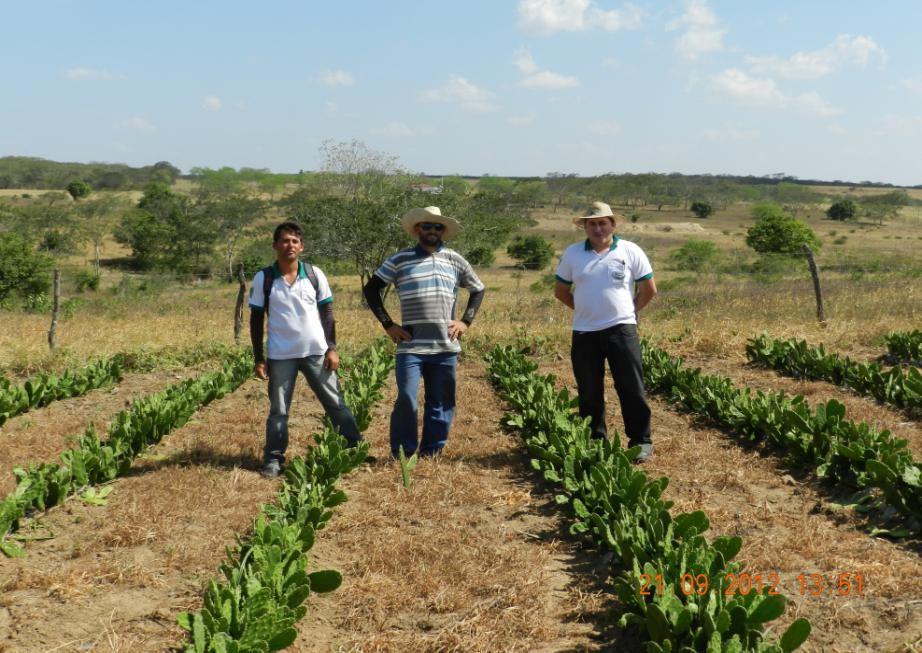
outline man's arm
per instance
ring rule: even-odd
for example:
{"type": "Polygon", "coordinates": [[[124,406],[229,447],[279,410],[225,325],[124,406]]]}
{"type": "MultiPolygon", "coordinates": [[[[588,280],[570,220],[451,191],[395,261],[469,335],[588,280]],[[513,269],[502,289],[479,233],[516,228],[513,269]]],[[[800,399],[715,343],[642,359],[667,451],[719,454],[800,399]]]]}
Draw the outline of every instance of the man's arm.
{"type": "Polygon", "coordinates": [[[485,294],[485,289],[470,292],[467,306],[460,320],[452,320],[448,327],[448,333],[449,339],[453,341],[464,334],[475,318],[485,294]]]}
{"type": "Polygon", "coordinates": [[[336,336],[335,321],[332,301],[328,301],[318,306],[319,317],[328,349],[325,353],[324,367],[330,371],[334,371],[338,369],[340,361],[336,348],[336,336]]]}
{"type": "Polygon", "coordinates": [[[554,293],[555,298],[571,309],[576,308],[571,290],[571,284],[564,283],[558,279],[555,283],[554,293]]]}
{"type": "Polygon", "coordinates": [[[250,334],[255,364],[254,368],[257,376],[265,381],[268,377],[266,371],[266,361],[264,355],[263,345],[264,329],[264,318],[265,314],[263,309],[250,306],[250,334]]]}
{"type": "Polygon", "coordinates": [[[412,339],[411,334],[399,326],[394,323],[384,306],[381,294],[382,290],[389,284],[375,274],[369,280],[363,288],[363,295],[368,306],[394,342],[407,341],[412,339]]]}
{"type": "Polygon", "coordinates": [[[657,291],[654,279],[652,277],[636,282],[636,291],[634,299],[635,314],[645,307],[653,298],[657,293],[657,291]]]}

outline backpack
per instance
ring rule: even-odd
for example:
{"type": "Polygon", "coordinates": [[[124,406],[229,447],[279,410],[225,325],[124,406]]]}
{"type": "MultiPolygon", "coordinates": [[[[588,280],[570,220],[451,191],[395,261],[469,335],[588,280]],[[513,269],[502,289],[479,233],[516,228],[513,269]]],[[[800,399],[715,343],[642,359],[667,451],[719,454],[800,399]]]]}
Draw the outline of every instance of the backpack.
{"type": "MultiPolygon", "coordinates": [[[[271,265],[262,269],[263,277],[263,285],[264,304],[263,306],[264,314],[268,319],[269,300],[274,279],[273,276],[273,266],[271,265]]],[[[315,297],[319,297],[319,282],[313,266],[308,262],[302,262],[304,266],[307,277],[315,291],[315,297]]]]}

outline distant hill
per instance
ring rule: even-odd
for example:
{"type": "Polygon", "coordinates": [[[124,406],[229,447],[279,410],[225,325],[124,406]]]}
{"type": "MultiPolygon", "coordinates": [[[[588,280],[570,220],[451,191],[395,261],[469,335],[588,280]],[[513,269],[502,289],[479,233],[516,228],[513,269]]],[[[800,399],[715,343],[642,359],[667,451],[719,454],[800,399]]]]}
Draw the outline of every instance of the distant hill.
{"type": "Polygon", "coordinates": [[[165,161],[158,162],[150,166],[134,167],[125,164],[96,162],[85,163],[67,162],[57,162],[35,157],[8,156],[0,158],[0,188],[22,188],[65,189],[70,182],[77,180],[85,181],[95,190],[122,190],[139,189],[151,181],[161,181],[172,184],[181,174],[180,169],[165,161]]]}

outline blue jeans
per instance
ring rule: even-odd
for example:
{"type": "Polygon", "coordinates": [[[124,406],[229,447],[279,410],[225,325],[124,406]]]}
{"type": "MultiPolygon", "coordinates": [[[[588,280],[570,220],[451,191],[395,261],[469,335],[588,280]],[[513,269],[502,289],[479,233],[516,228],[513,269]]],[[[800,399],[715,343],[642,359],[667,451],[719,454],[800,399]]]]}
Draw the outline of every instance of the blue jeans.
{"type": "Polygon", "coordinates": [[[455,409],[456,369],[457,353],[438,354],[396,354],[396,377],[398,393],[390,420],[390,442],[392,455],[396,457],[401,445],[407,457],[418,450],[421,456],[438,454],[445,446],[455,409]],[[418,403],[417,399],[420,377],[424,381],[424,408],[422,441],[418,443],[418,403]]]}
{"type": "Polygon", "coordinates": [[[354,417],[350,410],[345,404],[340,390],[336,373],[323,368],[324,355],[316,355],[303,358],[281,360],[269,359],[267,363],[269,378],[268,390],[270,401],[270,410],[266,425],[266,438],[264,450],[264,463],[277,462],[283,465],[289,438],[288,429],[288,416],[296,380],[299,371],[303,374],[336,430],[348,440],[352,447],[362,439],[354,417]]]}

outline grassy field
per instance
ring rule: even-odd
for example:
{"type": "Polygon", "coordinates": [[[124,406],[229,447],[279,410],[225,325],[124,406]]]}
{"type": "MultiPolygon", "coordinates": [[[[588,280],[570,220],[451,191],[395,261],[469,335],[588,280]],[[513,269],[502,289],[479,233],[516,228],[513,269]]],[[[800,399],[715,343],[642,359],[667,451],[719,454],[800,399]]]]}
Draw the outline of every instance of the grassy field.
{"type": "MultiPolygon", "coordinates": [[[[496,266],[478,271],[488,290],[479,318],[467,334],[459,375],[459,412],[445,456],[419,463],[411,489],[401,486],[399,468],[385,459],[391,383],[367,434],[378,461],[345,480],[350,498],[320,535],[311,560],[343,570],[345,585],[330,595],[312,597],[293,651],[637,651],[637,637],[616,627],[618,607],[606,585],[606,560],[568,536],[548,490],[530,470],[516,439],[498,428],[502,407],[486,380],[481,355],[498,343],[518,342],[537,353],[542,372],[554,372],[561,386],[574,387],[569,365],[569,313],[552,295],[551,270],[521,273],[501,251],[496,266]]],[[[266,404],[264,384],[252,379],[154,447],[115,488],[106,507],[72,501],[40,518],[52,539],[29,542],[25,560],[0,559],[0,651],[173,651],[183,640],[174,615],[200,606],[206,581],[217,576],[223,550],[273,495],[274,485],[258,477],[266,404]]],[[[737,204],[702,221],[681,210],[640,210],[638,221],[621,225],[621,236],[641,244],[651,256],[661,294],[641,316],[640,331],[699,367],[729,376],[741,385],[804,394],[812,402],[834,397],[845,403],[850,417],[890,429],[922,457],[922,426],[898,411],[828,384],[787,379],[745,364],[745,340],[765,330],[776,337],[798,336],[861,360],[878,357],[887,331],[917,328],[922,322],[922,219],[910,211],[884,226],[832,223],[818,211],[806,218],[825,244],[818,256],[829,322],[817,324],[811,280],[802,261],[756,275],[744,239],[749,207],[737,204]],[[718,265],[702,271],[671,269],[670,254],[692,237],[714,241],[722,254],[718,265]]],[[[743,535],[742,558],[751,570],[778,573],[791,602],[781,624],[803,615],[815,628],[803,651],[917,651],[922,644],[922,564],[919,541],[890,541],[868,535],[866,519],[840,506],[842,497],[768,450],[739,446],[731,435],[652,397],[656,451],[648,473],[672,479],[666,496],[681,510],[705,510],[716,534],[743,535]],[[800,595],[795,580],[798,573],[842,573],[862,572],[867,580],[863,597],[800,595]]],[[[46,346],[49,315],[3,312],[0,365],[14,376],[115,352],[232,342],[234,286],[211,281],[181,287],[107,270],[100,290],[82,295],[58,328],[60,351],[51,357],[46,346]]],[[[102,425],[131,397],[163,387],[169,374],[159,371],[12,419],[0,431],[12,443],[6,465],[50,461],[89,420],[102,425]]],[[[362,303],[357,276],[333,278],[339,348],[354,353],[382,332],[362,303]]],[[[310,446],[309,432],[318,428],[323,411],[301,383],[291,421],[293,454],[310,446]]],[[[552,242],[557,252],[582,238],[566,214],[539,210],[533,230],[552,242]]],[[[609,389],[609,425],[621,429],[616,395],[609,389]]]]}

